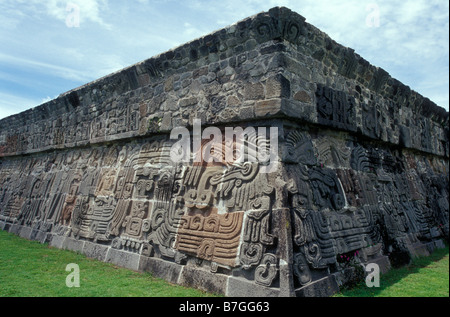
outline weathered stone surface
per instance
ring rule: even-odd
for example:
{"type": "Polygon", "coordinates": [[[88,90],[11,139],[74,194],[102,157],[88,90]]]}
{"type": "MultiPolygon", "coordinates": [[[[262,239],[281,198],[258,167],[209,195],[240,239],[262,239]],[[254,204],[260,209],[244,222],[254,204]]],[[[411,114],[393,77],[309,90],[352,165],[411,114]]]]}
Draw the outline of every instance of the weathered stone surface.
{"type": "Polygon", "coordinates": [[[52,246],[81,252],[91,257],[135,270],[148,271],[171,282],[232,296],[328,296],[337,291],[349,270],[342,258],[363,265],[377,262],[382,272],[415,256],[429,254],[449,237],[448,112],[389,76],[387,72],[370,64],[352,50],[339,45],[288,8],[274,8],[226,28],[68,92],[40,106],[0,121],[0,228],[29,239],[47,242],[52,246]],[[189,133],[189,158],[181,162],[173,159],[175,139],[169,135],[177,127],[189,133]],[[244,138],[225,139],[223,131],[242,128],[244,138]],[[271,151],[273,155],[268,163],[260,158],[271,151]],[[204,129],[195,130],[199,118],[204,129]],[[192,139],[196,137],[201,139],[197,148],[192,139]],[[277,132],[271,140],[269,131],[277,132]]]}
{"type": "Polygon", "coordinates": [[[258,101],[255,107],[255,116],[260,117],[270,117],[278,114],[278,115],[282,113],[281,109],[282,105],[281,106],[282,103],[280,99],[273,99],[269,100],[258,101]]]}
{"type": "Polygon", "coordinates": [[[232,276],[228,277],[227,290],[225,293],[226,296],[235,297],[279,297],[280,294],[279,289],[275,288],[265,287],[260,285],[256,285],[250,281],[241,278],[237,278],[232,276]]]}
{"type": "Polygon", "coordinates": [[[266,97],[267,99],[276,98],[290,98],[291,91],[290,90],[290,82],[282,75],[280,74],[270,78],[266,81],[266,97]]]}
{"type": "Polygon", "coordinates": [[[62,249],[63,244],[65,239],[65,237],[54,234],[54,235],[51,236],[49,244],[50,246],[62,249]]]}
{"type": "Polygon", "coordinates": [[[105,261],[113,264],[133,270],[138,271],[139,269],[139,265],[140,255],[138,254],[125,251],[119,250],[113,248],[109,248],[106,256],[105,261]]]}
{"type": "Polygon", "coordinates": [[[32,228],[28,227],[22,227],[19,233],[19,236],[26,239],[30,239],[31,238],[32,228]]]}
{"type": "Polygon", "coordinates": [[[153,276],[164,279],[169,282],[174,284],[178,283],[179,279],[183,266],[172,262],[165,261],[161,259],[154,257],[148,257],[144,256],[146,257],[141,257],[139,265],[139,271],[147,272],[151,272],[153,276]]]}
{"type": "Polygon", "coordinates": [[[306,286],[304,286],[296,290],[296,296],[305,297],[325,297],[330,296],[334,294],[339,291],[339,287],[337,283],[334,275],[331,275],[312,282],[306,286]]]}
{"type": "Polygon", "coordinates": [[[62,248],[65,249],[80,253],[83,251],[84,247],[84,246],[86,242],[82,240],[74,239],[68,237],[67,236],[62,245],[62,248]]]}
{"type": "Polygon", "coordinates": [[[106,261],[106,256],[109,248],[108,246],[100,245],[99,244],[86,241],[81,252],[87,256],[88,257],[102,261],[106,261]]]}
{"type": "Polygon", "coordinates": [[[228,276],[218,273],[212,273],[212,272],[189,266],[184,266],[180,274],[180,276],[177,282],[181,285],[188,287],[193,287],[198,288],[202,290],[212,292],[218,294],[225,294],[226,290],[228,276]]]}
{"type": "Polygon", "coordinates": [[[299,101],[307,103],[311,102],[311,98],[306,91],[302,90],[297,92],[293,95],[293,97],[294,99],[299,101]]]}

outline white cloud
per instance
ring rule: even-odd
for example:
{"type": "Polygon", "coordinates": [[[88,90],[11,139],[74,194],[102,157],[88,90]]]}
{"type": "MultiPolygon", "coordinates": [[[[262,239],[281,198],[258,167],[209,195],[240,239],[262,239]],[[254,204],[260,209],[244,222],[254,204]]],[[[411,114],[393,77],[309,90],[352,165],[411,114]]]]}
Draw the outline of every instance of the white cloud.
{"type": "Polygon", "coordinates": [[[0,91],[0,101],[1,99],[0,108],[0,120],[8,116],[24,111],[42,103],[42,100],[23,97],[6,93],[0,91]]]}
{"type": "Polygon", "coordinates": [[[192,39],[205,35],[205,32],[203,32],[191,24],[187,22],[185,22],[183,26],[184,26],[183,33],[186,36],[188,36],[192,38],[192,39]]]}
{"type": "Polygon", "coordinates": [[[108,0],[48,0],[44,1],[40,0],[3,0],[0,4],[0,10],[4,13],[2,18],[7,20],[10,25],[15,25],[22,20],[36,18],[46,20],[48,18],[53,18],[65,22],[70,14],[74,12],[73,7],[78,9],[74,11],[79,11],[80,23],[88,22],[92,22],[109,29],[111,25],[105,22],[102,16],[103,11],[106,11],[108,7],[108,0]]]}

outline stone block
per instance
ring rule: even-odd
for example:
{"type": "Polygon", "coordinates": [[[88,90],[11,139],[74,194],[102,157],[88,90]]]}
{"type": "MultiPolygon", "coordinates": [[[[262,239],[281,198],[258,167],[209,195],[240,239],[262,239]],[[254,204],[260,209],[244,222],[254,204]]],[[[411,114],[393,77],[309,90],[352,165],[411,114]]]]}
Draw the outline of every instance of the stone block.
{"type": "Polygon", "coordinates": [[[293,99],[298,101],[306,103],[310,103],[312,101],[310,96],[306,91],[302,90],[301,91],[297,91],[293,96],[293,99]]]}
{"type": "Polygon", "coordinates": [[[434,240],[435,248],[440,249],[442,249],[446,247],[444,241],[441,239],[439,239],[435,241],[434,240]]]}
{"type": "Polygon", "coordinates": [[[290,83],[288,79],[282,75],[278,74],[274,76],[267,79],[266,84],[266,96],[264,96],[268,99],[277,98],[290,98],[290,83]]]}
{"type": "Polygon", "coordinates": [[[258,83],[249,83],[245,84],[244,89],[243,95],[245,100],[260,100],[264,99],[264,87],[262,83],[256,82],[258,83]]]}
{"type": "Polygon", "coordinates": [[[425,256],[425,257],[430,255],[430,252],[426,244],[420,243],[422,242],[417,242],[406,246],[411,257],[414,258],[425,256]]]}
{"type": "Polygon", "coordinates": [[[148,271],[171,282],[231,296],[330,296],[352,271],[343,261],[361,260],[364,264],[377,263],[383,273],[392,265],[406,263],[413,256],[428,255],[448,238],[449,227],[448,216],[448,113],[390,76],[387,72],[371,65],[351,49],[343,47],[306,22],[305,18],[286,8],[277,7],[63,94],[40,106],[0,121],[0,229],[59,248],[80,252],[90,257],[134,270],[148,271]],[[221,138],[226,128],[278,128],[276,151],[271,152],[274,142],[263,135],[248,133],[243,140],[221,138]],[[180,149],[190,155],[186,161],[174,163],[170,132],[174,126],[186,127],[189,137],[180,149]],[[270,152],[278,155],[276,172],[263,168],[264,162],[252,160],[270,152]],[[205,129],[194,129],[194,119],[200,119],[203,127],[216,132],[218,144],[201,138],[205,129]],[[211,162],[193,162],[192,155],[205,154],[213,149],[215,161],[211,162]],[[239,157],[245,161],[222,162],[229,149],[239,157]]]}
{"type": "Polygon", "coordinates": [[[65,236],[55,235],[57,234],[51,234],[50,237],[49,245],[52,247],[58,248],[61,249],[63,248],[63,245],[66,238],[65,236]]]}
{"type": "Polygon", "coordinates": [[[75,252],[80,253],[82,253],[85,242],[86,241],[81,240],[73,239],[75,238],[66,237],[62,245],[62,248],[65,249],[75,252]]]}
{"type": "Polygon", "coordinates": [[[276,115],[281,114],[281,109],[282,101],[279,99],[273,99],[269,100],[265,100],[256,102],[255,109],[255,116],[258,117],[271,117],[276,115]]]}
{"type": "Polygon", "coordinates": [[[198,99],[195,97],[190,97],[186,98],[180,99],[178,103],[179,107],[183,108],[185,107],[194,106],[196,103],[197,105],[198,99]]]}
{"type": "Polygon", "coordinates": [[[49,234],[50,233],[35,229],[34,229],[31,234],[30,237],[31,240],[35,240],[40,242],[41,243],[45,243],[49,242],[49,234]]]}
{"type": "Polygon", "coordinates": [[[307,285],[295,290],[296,296],[305,297],[327,297],[339,292],[339,287],[337,283],[334,275],[330,275],[324,278],[314,281],[307,285]]]}
{"type": "Polygon", "coordinates": [[[245,107],[241,107],[239,111],[239,118],[242,120],[247,120],[251,119],[255,117],[255,110],[253,106],[249,106],[245,107]]]}
{"type": "Polygon", "coordinates": [[[399,145],[403,147],[411,147],[411,135],[410,130],[408,127],[401,125],[399,129],[400,130],[399,139],[399,145]]]}
{"type": "Polygon", "coordinates": [[[10,229],[9,227],[9,232],[17,235],[20,235],[20,233],[22,229],[23,226],[21,225],[15,224],[11,224],[10,229]]]}
{"type": "Polygon", "coordinates": [[[137,271],[139,270],[139,267],[140,255],[133,253],[125,251],[112,248],[109,248],[106,257],[105,261],[116,265],[122,267],[137,271]]]}
{"type": "Polygon", "coordinates": [[[383,274],[387,273],[391,268],[391,264],[389,260],[389,257],[387,256],[382,255],[374,258],[364,264],[366,265],[370,263],[372,263],[377,264],[380,270],[380,273],[383,274]]]}
{"type": "Polygon", "coordinates": [[[5,222],[4,225],[3,231],[4,230],[8,232],[10,232],[11,223],[9,223],[5,222]]]}
{"type": "Polygon", "coordinates": [[[169,262],[163,260],[158,258],[152,257],[141,256],[139,264],[139,271],[151,272],[153,276],[164,279],[169,282],[174,284],[178,283],[182,269],[183,267],[177,263],[169,262]]]}
{"type": "Polygon", "coordinates": [[[106,255],[110,247],[109,246],[101,245],[94,243],[86,241],[83,246],[82,253],[86,255],[87,257],[99,260],[100,261],[105,261],[106,257],[106,255]]]}
{"type": "Polygon", "coordinates": [[[286,65],[286,68],[297,75],[304,80],[309,82],[311,81],[312,71],[309,67],[289,57],[286,57],[285,61],[286,65]]]}
{"type": "Polygon", "coordinates": [[[23,226],[20,231],[19,234],[19,236],[25,239],[31,240],[31,234],[33,229],[29,227],[23,226]]]}
{"type": "Polygon", "coordinates": [[[225,295],[229,297],[279,297],[280,292],[278,288],[274,288],[266,287],[261,285],[257,285],[253,282],[241,277],[229,276],[227,282],[227,287],[225,295]]]}
{"type": "Polygon", "coordinates": [[[281,111],[284,116],[297,119],[300,119],[310,123],[314,123],[317,122],[317,114],[316,107],[312,104],[308,104],[296,101],[283,99],[281,102],[281,111]]]}

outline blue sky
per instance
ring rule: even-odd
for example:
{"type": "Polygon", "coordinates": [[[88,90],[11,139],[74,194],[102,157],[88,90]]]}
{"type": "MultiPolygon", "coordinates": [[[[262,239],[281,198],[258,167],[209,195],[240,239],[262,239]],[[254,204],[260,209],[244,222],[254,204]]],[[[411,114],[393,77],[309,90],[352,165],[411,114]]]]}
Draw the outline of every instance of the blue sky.
{"type": "Polygon", "coordinates": [[[340,44],[350,47],[372,64],[383,68],[392,76],[448,110],[449,103],[449,5],[447,0],[417,0],[409,1],[387,0],[343,0],[339,1],[305,0],[187,0],[181,1],[157,0],[0,0],[0,119],[36,106],[54,98],[62,93],[163,52],[275,6],[285,6],[304,16],[307,22],[319,28],[340,44]]]}

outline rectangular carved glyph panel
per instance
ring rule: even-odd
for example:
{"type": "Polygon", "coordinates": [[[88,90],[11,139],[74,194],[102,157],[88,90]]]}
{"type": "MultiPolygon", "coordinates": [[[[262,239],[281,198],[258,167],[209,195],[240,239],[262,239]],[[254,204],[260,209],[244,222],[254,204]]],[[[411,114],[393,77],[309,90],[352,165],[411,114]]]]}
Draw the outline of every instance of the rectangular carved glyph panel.
{"type": "Polygon", "coordinates": [[[236,259],[241,233],[243,217],[243,211],[223,214],[212,213],[207,216],[200,214],[186,215],[181,218],[181,224],[178,230],[175,248],[180,251],[192,254],[199,258],[230,266],[237,266],[236,259]]]}

